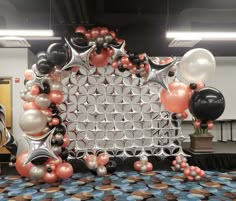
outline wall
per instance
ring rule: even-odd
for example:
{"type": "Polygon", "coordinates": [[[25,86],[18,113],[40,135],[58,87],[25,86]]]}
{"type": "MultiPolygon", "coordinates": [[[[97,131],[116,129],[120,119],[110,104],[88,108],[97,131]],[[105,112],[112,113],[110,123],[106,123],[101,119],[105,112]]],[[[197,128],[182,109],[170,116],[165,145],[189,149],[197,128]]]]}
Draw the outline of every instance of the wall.
{"type": "Polygon", "coordinates": [[[20,91],[25,88],[24,87],[24,73],[25,71],[28,67],[28,49],[26,48],[0,48],[0,77],[11,77],[12,79],[12,125],[12,134],[13,132],[15,138],[18,142],[19,144],[19,148],[18,153],[27,148],[26,144],[22,138],[23,133],[20,128],[19,125],[19,118],[22,113],[23,115],[23,101],[20,97],[20,91]],[[20,78],[20,82],[19,83],[15,83],[15,78],[20,78]]]}

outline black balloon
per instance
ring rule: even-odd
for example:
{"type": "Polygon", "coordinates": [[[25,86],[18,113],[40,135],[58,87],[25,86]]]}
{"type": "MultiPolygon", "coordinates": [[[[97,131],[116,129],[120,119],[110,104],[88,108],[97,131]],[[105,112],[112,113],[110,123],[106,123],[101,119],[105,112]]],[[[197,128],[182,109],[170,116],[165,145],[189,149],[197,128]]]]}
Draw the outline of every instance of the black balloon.
{"type": "Polygon", "coordinates": [[[41,51],[37,53],[36,57],[38,60],[42,58],[46,58],[47,56],[45,51],[41,51]]]}
{"type": "Polygon", "coordinates": [[[210,87],[205,87],[201,89],[194,92],[189,102],[189,110],[193,116],[197,118],[198,119],[205,121],[210,120],[214,120],[221,116],[224,111],[225,107],[225,101],[224,97],[220,91],[214,88],[210,87]]]}
{"type": "Polygon", "coordinates": [[[60,67],[64,66],[66,63],[68,59],[68,53],[67,48],[60,43],[54,43],[50,45],[47,50],[47,53],[46,53],[48,61],[54,65],[56,65],[60,67]]]}
{"type": "Polygon", "coordinates": [[[87,38],[86,37],[83,33],[77,32],[78,33],[74,33],[74,34],[71,38],[71,43],[76,46],[87,46],[88,44],[87,38]]]}
{"type": "Polygon", "coordinates": [[[43,82],[42,86],[43,85],[41,90],[39,91],[42,93],[48,94],[50,91],[50,85],[48,83],[44,82],[43,82]]]}
{"type": "Polygon", "coordinates": [[[69,156],[69,152],[67,148],[62,148],[62,152],[60,154],[60,158],[61,156],[62,160],[67,160],[68,156],[69,156]]]}
{"type": "Polygon", "coordinates": [[[117,163],[115,161],[111,160],[105,165],[105,166],[107,170],[107,173],[111,173],[110,174],[114,173],[117,167],[117,163]]]}
{"type": "Polygon", "coordinates": [[[50,64],[46,58],[42,58],[38,60],[36,64],[36,67],[39,72],[39,73],[43,74],[47,74],[51,73],[54,68],[52,64],[50,64]]]}
{"type": "Polygon", "coordinates": [[[63,125],[59,125],[55,127],[55,133],[62,133],[60,134],[65,135],[66,131],[66,129],[63,125]]]}

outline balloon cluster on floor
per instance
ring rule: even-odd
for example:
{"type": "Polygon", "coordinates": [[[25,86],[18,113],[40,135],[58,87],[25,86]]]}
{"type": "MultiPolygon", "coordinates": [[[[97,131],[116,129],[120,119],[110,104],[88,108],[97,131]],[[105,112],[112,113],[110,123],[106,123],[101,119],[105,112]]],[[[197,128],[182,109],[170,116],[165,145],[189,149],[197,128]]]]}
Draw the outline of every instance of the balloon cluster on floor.
{"type": "Polygon", "coordinates": [[[137,171],[144,172],[149,172],[153,170],[153,166],[151,162],[148,162],[148,157],[144,156],[141,156],[140,159],[141,160],[135,161],[134,165],[133,165],[135,170],[137,171]]]}
{"type": "MultiPolygon", "coordinates": [[[[93,67],[101,68],[110,65],[121,72],[128,71],[138,77],[143,78],[146,83],[152,82],[158,84],[163,87],[160,96],[162,105],[169,111],[173,113],[173,119],[182,119],[186,118],[185,110],[189,108],[191,113],[197,118],[201,120],[200,127],[207,124],[208,128],[212,127],[212,120],[216,119],[224,111],[224,99],[222,94],[218,90],[207,87],[201,88],[201,82],[205,80],[215,70],[215,59],[209,51],[202,49],[194,49],[185,54],[180,62],[173,58],[166,58],[165,60],[150,57],[144,53],[136,53],[125,50],[125,40],[117,38],[116,33],[105,27],[100,27],[89,29],[79,26],[72,35],[65,37],[65,43],[54,43],[49,46],[46,52],[39,52],[37,55],[37,62],[29,69],[25,71],[25,88],[20,92],[21,98],[25,101],[23,106],[24,112],[21,116],[19,124],[24,134],[23,136],[28,145],[28,151],[19,154],[15,162],[16,169],[23,176],[35,179],[42,179],[46,182],[54,182],[59,178],[64,179],[70,177],[73,172],[72,166],[66,162],[68,155],[68,151],[67,147],[70,143],[69,137],[66,133],[66,128],[61,119],[58,107],[64,100],[62,89],[61,76],[63,71],[71,70],[76,67],[84,67],[89,70],[93,67]],[[184,80],[192,84],[181,82],[176,73],[179,70],[184,80]],[[167,85],[168,77],[173,77],[175,74],[175,80],[167,85]]],[[[96,172],[100,176],[104,175],[112,164],[109,160],[107,153],[102,153],[97,156],[88,154],[85,158],[85,162],[88,168],[96,172]]],[[[135,169],[145,172],[153,170],[152,164],[143,157],[135,163],[135,169]]]]}
{"type": "Polygon", "coordinates": [[[177,155],[174,161],[172,161],[172,169],[175,171],[181,171],[183,172],[185,176],[188,181],[200,180],[201,178],[205,176],[205,172],[198,167],[194,166],[189,166],[189,163],[188,165],[187,160],[185,156],[179,155],[178,157],[177,155]]]}

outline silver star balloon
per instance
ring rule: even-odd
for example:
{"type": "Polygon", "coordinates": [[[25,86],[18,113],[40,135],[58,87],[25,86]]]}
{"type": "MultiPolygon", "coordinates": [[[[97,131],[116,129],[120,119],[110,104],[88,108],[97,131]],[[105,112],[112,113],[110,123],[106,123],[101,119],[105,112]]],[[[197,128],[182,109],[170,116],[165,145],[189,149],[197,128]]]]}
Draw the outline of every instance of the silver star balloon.
{"type": "Polygon", "coordinates": [[[114,51],[114,55],[113,53],[112,59],[114,60],[120,57],[120,56],[124,56],[128,57],[128,55],[127,55],[125,50],[124,48],[126,44],[124,40],[121,44],[114,46],[116,45],[110,45],[110,46],[114,51]]]}
{"type": "Polygon", "coordinates": [[[152,69],[152,65],[151,67],[151,70],[148,75],[146,81],[145,79],[144,84],[151,83],[156,83],[160,85],[166,90],[169,92],[168,85],[167,87],[166,81],[167,83],[166,79],[170,70],[173,66],[174,64],[175,66],[175,61],[167,65],[165,65],[165,67],[160,70],[152,69]]]}
{"type": "Polygon", "coordinates": [[[71,45],[65,37],[65,40],[69,49],[70,49],[70,58],[69,62],[62,67],[62,71],[63,70],[73,67],[78,66],[82,66],[88,69],[91,68],[90,65],[89,58],[92,51],[94,50],[95,46],[96,45],[90,46],[88,46],[86,50],[84,52],[78,53],[71,45]]]}
{"type": "Polygon", "coordinates": [[[35,139],[36,138],[31,138],[30,136],[24,135],[24,137],[28,145],[28,157],[24,164],[26,164],[30,162],[35,159],[44,157],[57,159],[57,157],[54,153],[51,148],[51,142],[52,136],[54,132],[55,128],[53,129],[44,135],[39,138],[35,139]]]}
{"type": "Polygon", "coordinates": [[[18,146],[17,142],[14,137],[8,130],[5,125],[5,121],[3,124],[0,120],[0,124],[1,134],[3,134],[5,130],[5,139],[6,139],[3,145],[1,145],[1,147],[5,147],[12,155],[16,155],[18,146]]]}

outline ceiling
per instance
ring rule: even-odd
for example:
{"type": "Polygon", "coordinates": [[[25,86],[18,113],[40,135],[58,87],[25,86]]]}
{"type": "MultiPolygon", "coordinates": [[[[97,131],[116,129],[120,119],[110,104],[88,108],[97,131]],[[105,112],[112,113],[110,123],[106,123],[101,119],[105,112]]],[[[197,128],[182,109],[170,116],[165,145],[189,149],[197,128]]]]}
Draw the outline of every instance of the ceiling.
{"type": "MultiPolygon", "coordinates": [[[[95,26],[106,26],[117,31],[119,37],[125,39],[127,44],[126,49],[131,51],[140,52],[145,52],[151,56],[181,56],[191,48],[172,48],[167,45],[172,41],[165,38],[165,34],[167,30],[213,30],[234,30],[236,26],[236,0],[206,0],[202,1],[196,0],[118,0],[112,0],[0,0],[0,28],[17,29],[15,28],[36,29],[47,29],[52,28],[57,36],[64,36],[73,31],[76,26],[80,25],[84,25],[89,28],[95,26]]],[[[208,41],[200,42],[193,48],[199,47],[208,49],[216,56],[236,56],[236,42],[228,41],[208,41]]],[[[31,49],[35,54],[39,51],[44,50],[55,41],[29,41],[31,45],[31,49]]]]}

